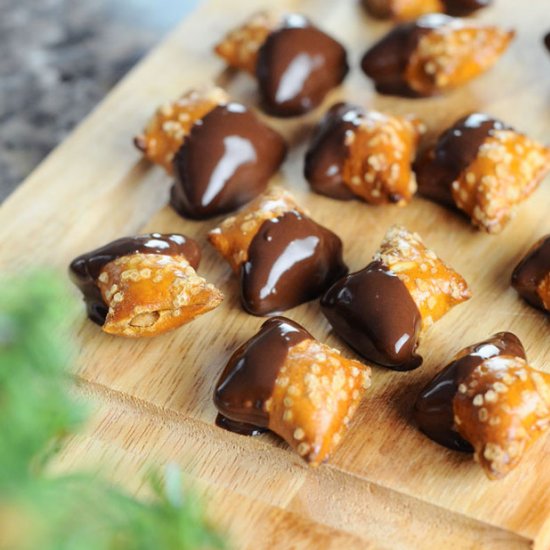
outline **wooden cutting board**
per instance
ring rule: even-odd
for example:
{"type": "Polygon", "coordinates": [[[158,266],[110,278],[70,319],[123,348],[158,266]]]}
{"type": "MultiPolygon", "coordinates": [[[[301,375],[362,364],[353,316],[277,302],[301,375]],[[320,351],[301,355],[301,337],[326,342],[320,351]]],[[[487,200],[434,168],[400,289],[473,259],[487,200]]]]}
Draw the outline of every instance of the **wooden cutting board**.
{"type": "MultiPolygon", "coordinates": [[[[538,442],[515,472],[502,481],[490,482],[470,457],[441,448],[420,434],[410,420],[411,407],[421,387],[461,348],[501,330],[513,330],[523,341],[533,366],[550,369],[549,320],[520,301],[509,285],[510,272],[530,244],[550,230],[550,181],[546,181],[501,235],[489,236],[472,230],[462,218],[417,197],[409,207],[372,207],[359,202],[341,203],[310,193],[302,177],[303,156],[309,133],[324,109],[297,120],[268,120],[285,135],[293,149],[277,180],[293,191],[316,220],[337,232],[345,242],[345,256],[352,270],[367,264],[389,224],[400,223],[419,232],[430,246],[469,280],[475,297],[440,320],[421,343],[424,365],[412,373],[398,373],[374,367],[373,384],[354,419],[351,431],[329,464],[311,470],[273,434],[248,439],[214,427],[215,410],[211,397],[215,381],[232,350],[255,332],[263,320],[245,314],[238,305],[237,285],[228,267],[206,243],[205,234],[217,221],[195,222],[181,219],[166,205],[170,180],[161,170],[140,159],[130,142],[159,103],[174,98],[188,88],[212,80],[226,87],[236,100],[255,104],[255,84],[248,76],[227,71],[210,49],[225,31],[264,3],[259,0],[209,0],[186,21],[127,76],[63,144],[53,152],[0,209],[0,268],[3,272],[43,266],[64,272],[71,258],[117,237],[148,231],[182,232],[199,240],[205,253],[199,272],[222,289],[227,299],[219,309],[172,333],[152,340],[134,341],[105,335],[82,315],[74,330],[78,348],[76,375],[81,389],[97,405],[93,420],[82,435],[71,439],[55,466],[61,469],[102,466],[111,479],[139,493],[142,473],[152,464],[178,463],[207,500],[210,516],[228,533],[236,548],[526,548],[535,540],[537,549],[550,549],[550,436],[538,442]]],[[[548,0],[533,0],[527,4],[511,0],[496,0],[495,6],[480,13],[478,18],[518,29],[518,36],[508,53],[489,74],[443,98],[408,100],[378,96],[358,69],[358,59],[367,46],[391,27],[367,18],[353,0],[278,1],[282,8],[304,12],[348,46],[353,69],[342,88],[331,94],[324,107],[343,97],[366,106],[401,114],[414,112],[424,119],[433,135],[470,110],[487,111],[540,140],[550,141],[550,57],[542,50],[541,37],[550,27],[548,0]]],[[[287,312],[320,339],[353,354],[332,334],[315,301],[287,312]]]]}

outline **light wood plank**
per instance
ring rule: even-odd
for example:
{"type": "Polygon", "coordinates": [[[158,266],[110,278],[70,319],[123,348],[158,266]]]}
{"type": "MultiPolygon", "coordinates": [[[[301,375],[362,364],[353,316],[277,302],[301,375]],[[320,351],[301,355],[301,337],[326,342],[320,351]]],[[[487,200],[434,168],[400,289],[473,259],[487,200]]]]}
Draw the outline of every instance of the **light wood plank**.
{"type": "MultiPolygon", "coordinates": [[[[63,272],[73,256],[119,236],[144,231],[182,232],[197,238],[205,251],[199,272],[222,288],[227,298],[221,308],[178,331],[153,340],[137,342],[108,337],[82,317],[73,330],[78,342],[77,375],[85,388],[103,402],[86,436],[73,440],[59,463],[68,467],[86,461],[116,460],[113,479],[134,487],[137,472],[144,462],[175,460],[212,495],[211,509],[235,532],[243,547],[253,547],[256,541],[276,541],[276,535],[288,529],[288,541],[310,547],[327,540],[336,546],[370,544],[374,547],[424,547],[422,539],[463,541],[462,547],[473,547],[485,536],[494,549],[535,539],[541,550],[550,547],[550,437],[540,442],[516,471],[503,481],[489,482],[471,460],[429,442],[410,422],[410,409],[420,388],[458,349],[500,330],[511,330],[523,339],[533,365],[549,370],[548,320],[522,303],[509,287],[510,270],[537,236],[550,232],[550,188],[548,179],[501,236],[482,235],[440,207],[418,198],[408,208],[372,207],[359,203],[339,203],[309,193],[301,172],[308,133],[322,110],[293,121],[268,120],[294,145],[277,181],[292,189],[314,218],[336,231],[345,242],[347,260],[352,270],[366,265],[388,226],[399,222],[419,232],[436,251],[467,278],[476,297],[438,322],[421,344],[424,367],[407,375],[374,368],[373,384],[354,421],[353,428],[330,464],[311,472],[273,435],[247,440],[212,427],[215,411],[210,397],[217,377],[233,348],[256,331],[262,320],[246,315],[238,306],[237,285],[228,268],[206,244],[205,233],[216,223],[184,221],[165,205],[170,180],[160,170],[142,162],[130,142],[157,104],[207,80],[222,83],[235,98],[253,104],[256,84],[249,77],[228,72],[209,50],[225,30],[262,4],[259,0],[208,1],[142,62],[0,208],[0,268],[4,271],[44,265],[63,272]]],[[[352,1],[280,1],[281,7],[308,13],[349,47],[354,70],[340,89],[333,92],[325,104],[344,98],[395,113],[414,112],[426,120],[432,135],[469,110],[484,110],[542,140],[550,135],[550,78],[546,77],[550,63],[539,41],[548,24],[545,1],[535,0],[525,10],[513,0],[498,0],[495,7],[482,12],[479,18],[517,28],[519,38],[493,71],[449,96],[424,100],[399,100],[377,96],[356,66],[362,51],[389,26],[366,18],[352,1]]],[[[293,309],[288,315],[305,325],[316,337],[340,348],[344,345],[331,333],[315,302],[293,309]]]]}

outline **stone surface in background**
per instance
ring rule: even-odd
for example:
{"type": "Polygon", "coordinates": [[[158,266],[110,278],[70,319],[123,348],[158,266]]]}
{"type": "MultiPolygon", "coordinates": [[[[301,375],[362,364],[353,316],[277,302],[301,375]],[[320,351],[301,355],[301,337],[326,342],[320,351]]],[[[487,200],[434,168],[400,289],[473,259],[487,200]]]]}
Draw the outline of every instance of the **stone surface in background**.
{"type": "Polygon", "coordinates": [[[22,0],[0,0],[0,201],[4,199],[28,174],[74,127],[106,94],[115,83],[190,10],[197,4],[198,0],[22,0]]]}

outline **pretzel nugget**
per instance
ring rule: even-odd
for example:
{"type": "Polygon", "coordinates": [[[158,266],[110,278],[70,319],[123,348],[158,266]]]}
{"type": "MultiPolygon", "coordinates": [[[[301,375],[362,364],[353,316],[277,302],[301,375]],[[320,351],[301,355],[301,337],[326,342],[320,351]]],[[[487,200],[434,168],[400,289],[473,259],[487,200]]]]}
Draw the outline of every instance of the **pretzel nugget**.
{"type": "Polygon", "coordinates": [[[458,208],[470,218],[473,225],[490,233],[499,233],[514,215],[516,206],[528,198],[536,189],[550,169],[550,149],[513,130],[500,121],[479,113],[473,113],[459,120],[439,137],[436,144],[425,153],[416,165],[419,191],[422,195],[452,208],[458,208]]]}
{"type": "Polygon", "coordinates": [[[297,204],[292,194],[280,188],[276,187],[260,196],[245,209],[237,214],[224,219],[219,227],[210,231],[208,235],[209,241],[229,264],[234,272],[238,273],[242,264],[248,260],[248,250],[251,243],[264,221],[276,218],[288,211],[294,210],[302,214],[306,214],[297,204]]]}
{"type": "Polygon", "coordinates": [[[184,218],[205,219],[237,209],[264,191],[270,179],[278,169],[286,156],[286,145],[282,137],[258,118],[255,113],[238,103],[229,101],[227,94],[219,88],[189,92],[176,102],[160,108],[149,124],[144,134],[135,138],[135,143],[149,159],[164,166],[169,173],[174,175],[175,181],[171,189],[170,204],[184,218]]]}
{"type": "Polygon", "coordinates": [[[309,149],[306,155],[305,176],[314,190],[322,194],[339,199],[361,198],[370,204],[396,203],[403,206],[410,201],[416,190],[416,180],[411,168],[420,135],[424,129],[422,123],[411,117],[395,117],[374,111],[365,111],[359,107],[348,104],[340,103],[333,106],[327,113],[315,132],[309,149]]]}
{"type": "Polygon", "coordinates": [[[225,368],[216,386],[214,400],[219,413],[216,423],[221,427],[241,434],[254,435],[269,429],[282,438],[306,461],[312,466],[317,466],[327,460],[341,441],[347,430],[364,392],[370,385],[370,369],[359,362],[342,357],[339,351],[317,341],[299,324],[283,317],[274,317],[263,324],[257,334],[235,351],[225,368]]]}
{"type": "Polygon", "coordinates": [[[489,479],[500,479],[516,467],[527,450],[550,426],[550,375],[530,367],[527,363],[523,346],[516,336],[506,331],[495,335],[487,340],[462,350],[449,365],[434,378],[421,393],[415,405],[415,416],[421,430],[435,441],[452,449],[474,453],[475,460],[480,463],[489,479]]]}
{"type": "Polygon", "coordinates": [[[471,295],[466,282],[460,275],[441,261],[434,252],[427,248],[418,235],[398,226],[394,226],[388,230],[379,250],[370,264],[362,270],[344,277],[333,285],[322,298],[321,303],[323,312],[337,334],[366,359],[396,370],[412,370],[422,364],[422,357],[415,353],[421,334],[454,306],[469,299],[471,295]]]}
{"type": "Polygon", "coordinates": [[[224,105],[229,102],[229,98],[225,91],[217,87],[189,90],[177,100],[162,106],[158,109],[147,125],[143,133],[134,138],[135,145],[141,151],[148,160],[165,168],[169,175],[173,174],[173,159],[175,154],[179,149],[190,132],[194,124],[219,105],[224,105]]]}
{"type": "Polygon", "coordinates": [[[363,57],[361,66],[365,74],[374,81],[378,93],[417,97],[428,96],[445,92],[462,85],[490,69],[504,52],[514,36],[514,32],[502,30],[498,27],[469,22],[440,14],[431,14],[422,17],[413,22],[400,24],[367,51],[363,57]]]}
{"type": "Polygon", "coordinates": [[[78,257],[71,263],[70,270],[73,280],[83,293],[90,319],[100,325],[105,333],[133,337],[154,336],[176,328],[213,309],[221,303],[223,296],[220,291],[200,277],[195,272],[200,260],[200,251],[196,242],[181,235],[163,235],[155,233],[136,237],[119,239],[103,247],[78,257]]]}
{"type": "Polygon", "coordinates": [[[328,92],[341,83],[348,71],[346,52],[342,45],[316,27],[305,16],[298,14],[281,15],[271,11],[263,11],[253,15],[239,27],[230,31],[215,48],[215,52],[226,61],[229,66],[246,71],[257,78],[262,103],[267,112],[276,116],[286,117],[299,115],[311,110],[321,103],[328,92]]]}
{"type": "Polygon", "coordinates": [[[523,299],[524,298],[532,306],[550,314],[550,235],[547,235],[534,244],[526,255],[515,268],[512,275],[512,285],[523,299]]]}
{"type": "Polygon", "coordinates": [[[491,4],[492,0],[362,0],[362,5],[369,14],[380,19],[390,19],[405,20],[414,19],[423,15],[433,13],[445,13],[455,16],[465,16],[491,4]]]}
{"type": "Polygon", "coordinates": [[[215,46],[214,50],[217,55],[224,59],[230,67],[248,72],[252,75],[255,75],[259,52],[268,37],[282,22],[282,16],[273,11],[264,10],[255,13],[239,27],[228,32],[222,41],[215,46]]]}
{"type": "Polygon", "coordinates": [[[208,238],[211,243],[229,263],[240,279],[242,305],[250,314],[263,315],[286,310],[316,298],[348,270],[342,259],[342,243],[337,235],[312,220],[299,208],[291,195],[279,189],[275,189],[259,197],[240,213],[227,219],[209,233],[208,238]]]}

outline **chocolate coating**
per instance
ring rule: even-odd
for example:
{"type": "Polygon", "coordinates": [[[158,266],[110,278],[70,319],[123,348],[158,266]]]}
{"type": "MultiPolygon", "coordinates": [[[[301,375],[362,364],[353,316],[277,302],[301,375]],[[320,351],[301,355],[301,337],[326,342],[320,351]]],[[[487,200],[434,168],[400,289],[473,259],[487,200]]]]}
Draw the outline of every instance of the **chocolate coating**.
{"type": "Polygon", "coordinates": [[[342,258],[342,243],[337,235],[297,211],[289,211],[276,218],[269,219],[264,222],[250,244],[248,251],[248,259],[241,267],[241,297],[244,308],[253,315],[263,315],[288,309],[318,297],[323,292],[336,280],[347,272],[347,267],[342,258]]]}
{"type": "Polygon", "coordinates": [[[314,133],[305,158],[304,175],[314,191],[323,195],[342,200],[349,200],[356,197],[345,184],[342,175],[344,164],[348,154],[348,147],[346,143],[346,136],[349,132],[353,132],[359,124],[364,114],[364,110],[360,107],[345,103],[337,103],[329,109],[314,133]]]}
{"type": "Polygon", "coordinates": [[[361,4],[365,11],[370,15],[376,18],[383,19],[387,19],[393,16],[391,0],[384,0],[386,1],[377,0],[374,2],[371,0],[361,0],[361,4]]]}
{"type": "Polygon", "coordinates": [[[405,72],[410,58],[423,35],[432,30],[445,25],[452,21],[452,18],[442,14],[430,14],[421,17],[415,21],[397,25],[385,36],[371,47],[364,55],[361,62],[361,67],[364,73],[374,81],[375,87],[379,93],[409,97],[417,97],[419,94],[409,86],[405,79],[405,72]]]}
{"type": "Polygon", "coordinates": [[[194,269],[198,267],[201,256],[200,248],[194,240],[178,234],[166,234],[153,233],[138,236],[121,238],[85,254],[80,255],[72,261],[69,267],[69,273],[72,280],[83,294],[89,319],[99,325],[103,325],[109,308],[104,302],[96,281],[105,265],[118,258],[136,253],[170,255],[170,256],[183,255],[194,269]]]}
{"type": "Polygon", "coordinates": [[[481,113],[472,113],[458,120],[455,124],[440,135],[434,148],[426,153],[415,165],[419,194],[454,209],[455,205],[450,186],[475,159],[483,142],[496,131],[510,129],[504,123],[481,113]]]}
{"type": "Polygon", "coordinates": [[[550,235],[542,238],[528,253],[520,262],[513,271],[511,283],[520,296],[533,306],[544,311],[548,311],[545,307],[543,302],[537,291],[538,286],[542,281],[550,272],[550,235]]]}
{"type": "Polygon", "coordinates": [[[422,364],[422,358],[415,353],[421,326],[420,312],[403,282],[379,261],[373,261],[363,270],[349,275],[334,284],[322,298],[321,305],[324,314],[337,334],[357,352],[368,360],[396,370],[413,370],[422,364]]]}
{"type": "Polygon", "coordinates": [[[263,105],[267,112],[276,116],[286,117],[299,115],[309,111],[321,103],[327,93],[342,82],[349,70],[346,51],[341,44],[314,26],[303,15],[291,14],[286,16],[281,27],[270,34],[259,50],[256,72],[263,105]]]}
{"type": "Polygon", "coordinates": [[[265,403],[272,395],[276,378],[288,355],[289,349],[304,340],[313,338],[309,332],[300,325],[284,317],[274,317],[264,322],[259,332],[234,352],[221,375],[214,392],[214,402],[219,412],[216,422],[218,426],[245,435],[257,435],[268,428],[269,416],[265,408],[265,403]]]}
{"type": "Polygon", "coordinates": [[[473,447],[454,428],[454,418],[453,401],[459,386],[486,359],[499,356],[509,356],[525,358],[525,351],[520,341],[514,334],[507,332],[501,332],[482,342],[469,347],[463,350],[456,359],[435,376],[421,392],[414,406],[414,417],[421,431],[434,441],[451,449],[464,452],[473,452],[473,447]]]}
{"type": "Polygon", "coordinates": [[[478,10],[488,6],[492,3],[492,0],[442,0],[445,7],[445,12],[450,15],[459,17],[468,15],[478,10]]]}
{"type": "Polygon", "coordinates": [[[196,122],[188,136],[174,157],[174,170],[176,179],[171,192],[171,204],[182,216],[198,219],[208,218],[236,209],[252,199],[264,190],[270,178],[277,170],[284,159],[286,152],[285,142],[279,134],[264,124],[249,110],[237,103],[231,103],[216,107],[201,120],[196,122]]]}

